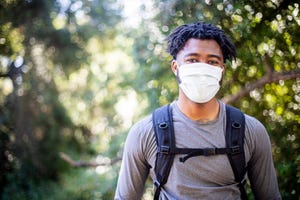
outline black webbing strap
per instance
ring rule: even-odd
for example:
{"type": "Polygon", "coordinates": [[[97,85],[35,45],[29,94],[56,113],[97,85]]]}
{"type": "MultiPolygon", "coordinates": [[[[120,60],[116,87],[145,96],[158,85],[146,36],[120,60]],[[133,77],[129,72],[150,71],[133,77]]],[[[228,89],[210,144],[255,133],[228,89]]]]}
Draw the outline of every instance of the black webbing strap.
{"type": "Polygon", "coordinates": [[[182,148],[176,148],[175,151],[176,153],[174,154],[187,154],[186,156],[182,157],[179,158],[180,162],[184,162],[188,159],[192,157],[199,156],[210,156],[224,154],[236,154],[240,152],[240,147],[238,146],[232,146],[234,147],[220,148],[201,148],[203,149],[198,148],[194,149],[182,148]]]}
{"type": "Polygon", "coordinates": [[[156,138],[157,148],[157,156],[154,171],[155,169],[156,179],[154,182],[156,189],[154,195],[154,200],[158,200],[161,189],[162,186],[167,182],[170,170],[173,163],[174,158],[175,154],[169,153],[175,150],[175,139],[173,127],[172,113],[170,105],[166,105],[157,109],[153,112],[152,117],[154,128],[156,138]]]}
{"type": "Polygon", "coordinates": [[[246,191],[244,186],[245,184],[246,165],[244,149],[244,141],[245,121],[245,117],[244,115],[239,109],[226,105],[226,145],[227,147],[238,146],[240,147],[240,151],[239,153],[231,154],[227,154],[233,171],[235,177],[235,181],[239,183],[238,184],[241,194],[241,198],[244,200],[248,198],[247,197],[246,191]]]}

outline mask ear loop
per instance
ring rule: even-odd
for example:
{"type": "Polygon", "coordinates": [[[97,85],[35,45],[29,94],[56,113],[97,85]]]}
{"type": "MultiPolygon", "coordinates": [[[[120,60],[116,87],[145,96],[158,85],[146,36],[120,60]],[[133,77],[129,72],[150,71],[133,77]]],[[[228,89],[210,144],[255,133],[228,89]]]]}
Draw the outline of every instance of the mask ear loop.
{"type": "Polygon", "coordinates": [[[178,84],[180,84],[182,82],[180,78],[180,77],[179,73],[180,75],[179,70],[179,66],[176,60],[174,60],[172,61],[172,65],[175,65],[175,61],[176,63],[176,69],[173,71],[176,77],[178,84]]]}
{"type": "Polygon", "coordinates": [[[222,85],[223,77],[225,73],[226,66],[224,65],[221,66],[222,72],[222,76],[220,81],[219,82],[220,87],[222,85]]]}
{"type": "Polygon", "coordinates": [[[182,82],[179,75],[179,67],[177,67],[176,71],[176,75],[175,73],[177,80],[178,84],[180,84],[182,82]]]}

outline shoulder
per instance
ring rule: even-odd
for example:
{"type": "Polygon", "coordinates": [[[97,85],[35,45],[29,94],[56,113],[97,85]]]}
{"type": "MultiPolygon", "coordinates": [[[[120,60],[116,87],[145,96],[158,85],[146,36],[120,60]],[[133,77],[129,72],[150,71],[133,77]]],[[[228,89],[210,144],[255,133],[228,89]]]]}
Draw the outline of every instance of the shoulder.
{"type": "Polygon", "coordinates": [[[246,113],[244,113],[245,119],[245,146],[246,154],[248,158],[252,157],[255,153],[257,155],[264,152],[269,151],[271,145],[270,143],[270,139],[267,131],[265,127],[259,120],[254,117],[249,115],[246,113]]]}
{"type": "Polygon", "coordinates": [[[131,128],[128,134],[127,139],[132,139],[139,140],[144,139],[150,135],[153,129],[152,119],[151,115],[149,115],[144,118],[136,122],[131,128]]]}
{"type": "MultiPolygon", "coordinates": [[[[245,128],[246,132],[248,132],[252,134],[256,134],[260,135],[261,134],[265,134],[266,132],[265,126],[258,120],[254,117],[249,115],[248,114],[241,111],[244,114],[245,118],[245,128]]],[[[222,102],[221,107],[221,109],[225,110],[225,108],[226,106],[230,108],[231,106],[232,110],[239,110],[238,108],[228,105],[227,105],[222,102]]],[[[224,113],[224,111],[222,112],[224,113]]]]}
{"type": "Polygon", "coordinates": [[[148,151],[154,147],[155,147],[155,137],[153,129],[152,116],[153,115],[149,115],[144,118],[136,122],[131,128],[127,136],[126,142],[125,144],[126,150],[135,154],[137,153],[144,156],[148,155],[148,151]]]}
{"type": "Polygon", "coordinates": [[[253,156],[254,154],[258,155],[262,153],[263,154],[270,150],[271,145],[269,136],[267,131],[264,125],[258,120],[255,117],[245,114],[245,142],[249,149],[249,153],[253,156]]]}
{"type": "Polygon", "coordinates": [[[246,133],[248,133],[250,137],[254,137],[258,138],[263,137],[268,137],[268,134],[264,125],[258,120],[255,117],[245,114],[245,129],[246,133]]]}
{"type": "Polygon", "coordinates": [[[245,114],[245,117],[246,127],[252,130],[261,130],[259,131],[265,130],[265,126],[257,119],[254,117],[247,114],[245,114]]]}
{"type": "Polygon", "coordinates": [[[146,130],[152,129],[152,115],[148,115],[142,119],[138,121],[131,127],[130,132],[134,131],[143,132],[148,131],[146,130]]]}

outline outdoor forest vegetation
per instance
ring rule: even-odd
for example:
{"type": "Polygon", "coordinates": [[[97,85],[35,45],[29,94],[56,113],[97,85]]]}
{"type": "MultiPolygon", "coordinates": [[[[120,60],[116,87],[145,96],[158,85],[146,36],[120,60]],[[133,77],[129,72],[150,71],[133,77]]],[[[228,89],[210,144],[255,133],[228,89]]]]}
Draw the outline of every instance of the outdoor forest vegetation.
{"type": "MultiPolygon", "coordinates": [[[[144,116],[150,114],[153,109],[176,99],[177,83],[170,69],[171,58],[165,51],[165,38],[177,25],[199,21],[206,21],[220,26],[232,39],[237,48],[238,58],[232,64],[228,62],[219,97],[226,102],[259,119],[267,128],[272,144],[274,161],[278,177],[279,186],[283,199],[299,199],[300,193],[300,45],[299,37],[300,33],[299,1],[294,0],[232,1],[207,0],[203,1],[156,0],[144,1],[104,0],[3,0],[0,3],[0,199],[8,200],[41,199],[113,199],[121,160],[122,150],[127,133],[132,124],[144,116]]],[[[151,199],[151,182],[147,190],[144,199],[151,199]]]]}

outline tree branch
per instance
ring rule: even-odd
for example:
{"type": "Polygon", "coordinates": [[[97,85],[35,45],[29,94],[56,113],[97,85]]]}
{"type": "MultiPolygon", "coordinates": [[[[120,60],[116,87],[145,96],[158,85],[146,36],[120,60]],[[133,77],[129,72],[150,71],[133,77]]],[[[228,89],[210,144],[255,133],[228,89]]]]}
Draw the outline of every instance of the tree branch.
{"type": "Polygon", "coordinates": [[[270,76],[272,76],[272,74],[274,71],[274,70],[269,57],[268,55],[264,55],[262,58],[262,62],[264,63],[264,67],[266,71],[266,74],[270,76]]]}
{"type": "Polygon", "coordinates": [[[247,84],[244,88],[243,88],[236,94],[228,96],[223,98],[222,101],[226,103],[231,103],[245,96],[250,92],[255,89],[262,87],[269,83],[273,83],[277,82],[281,80],[290,80],[298,78],[300,78],[300,70],[292,70],[294,71],[290,71],[278,72],[268,71],[266,75],[265,75],[260,79],[252,83],[247,84]]]}
{"type": "Polygon", "coordinates": [[[73,160],[70,156],[62,152],[60,154],[61,159],[62,159],[68,163],[73,167],[92,167],[105,166],[112,165],[121,160],[121,157],[117,157],[111,160],[109,161],[111,162],[106,162],[100,163],[93,161],[85,162],[87,161],[80,161],[82,160],[77,161],[73,160]]]}
{"type": "Polygon", "coordinates": [[[9,74],[5,73],[7,74],[2,74],[1,72],[0,77],[0,78],[4,77],[2,78],[6,77],[9,77],[9,74]]]}

